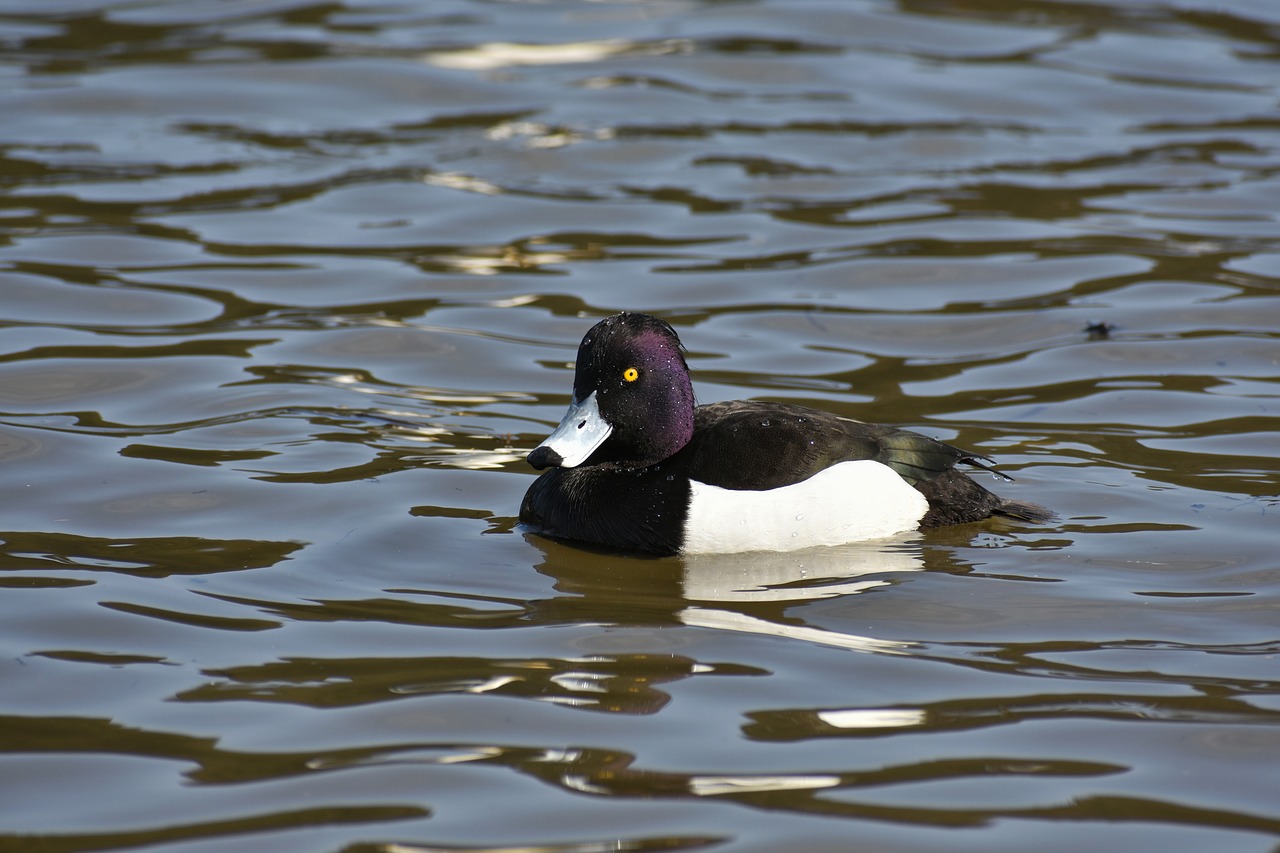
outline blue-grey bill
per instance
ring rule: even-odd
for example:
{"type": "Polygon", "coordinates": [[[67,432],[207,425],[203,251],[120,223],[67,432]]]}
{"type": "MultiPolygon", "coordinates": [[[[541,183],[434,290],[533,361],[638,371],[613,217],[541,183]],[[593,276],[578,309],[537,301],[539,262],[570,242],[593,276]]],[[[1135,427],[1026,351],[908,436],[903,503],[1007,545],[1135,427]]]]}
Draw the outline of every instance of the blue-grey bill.
{"type": "Polygon", "coordinates": [[[598,447],[609,437],[613,428],[600,414],[594,391],[581,401],[572,403],[559,425],[539,446],[548,448],[561,458],[560,467],[575,467],[585,462],[598,447]]]}

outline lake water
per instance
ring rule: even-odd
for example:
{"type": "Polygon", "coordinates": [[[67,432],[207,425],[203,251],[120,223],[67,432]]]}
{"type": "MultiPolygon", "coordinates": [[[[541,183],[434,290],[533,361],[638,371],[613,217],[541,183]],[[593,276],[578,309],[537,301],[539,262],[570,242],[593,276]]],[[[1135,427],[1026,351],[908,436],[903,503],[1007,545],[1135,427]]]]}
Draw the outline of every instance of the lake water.
{"type": "Polygon", "coordinates": [[[0,850],[362,853],[663,851],[1276,851],[1280,833],[1280,5],[1253,0],[939,0],[559,2],[229,0],[217,3],[8,0],[0,8],[0,283],[0,850]],[[774,398],[913,429],[995,457],[1016,480],[992,488],[1057,512],[1047,526],[989,522],[817,552],[661,561],[581,550],[524,533],[513,518],[534,473],[524,461],[568,403],[576,343],[596,319],[625,308],[661,314],[681,332],[701,399],[774,398]]]}

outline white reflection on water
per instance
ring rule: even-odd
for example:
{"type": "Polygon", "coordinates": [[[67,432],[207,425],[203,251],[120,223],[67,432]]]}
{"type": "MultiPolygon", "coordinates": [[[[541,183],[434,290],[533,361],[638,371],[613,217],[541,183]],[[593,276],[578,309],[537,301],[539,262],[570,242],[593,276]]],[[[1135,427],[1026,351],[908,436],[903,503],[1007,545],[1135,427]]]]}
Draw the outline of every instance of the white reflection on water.
{"type": "Polygon", "coordinates": [[[870,653],[893,654],[905,654],[915,644],[881,639],[811,627],[780,624],[741,613],[731,611],[692,607],[681,612],[680,619],[685,625],[767,635],[870,653]]]}
{"type": "MultiPolygon", "coordinates": [[[[715,602],[741,604],[772,602],[799,602],[861,593],[891,583],[882,577],[864,579],[866,575],[923,571],[922,554],[907,544],[914,534],[903,535],[831,548],[818,548],[795,552],[764,552],[728,555],[696,555],[684,559],[683,594],[688,602],[715,602]]],[[[767,635],[866,652],[901,654],[914,644],[880,639],[814,627],[780,623],[735,610],[692,604],[678,615],[685,625],[767,635]]]]}
{"type": "Polygon", "coordinates": [[[686,40],[674,39],[643,43],[622,39],[605,39],[555,44],[532,44],[505,42],[492,42],[480,44],[464,49],[432,52],[423,57],[425,62],[436,67],[475,71],[489,71],[505,67],[591,63],[623,54],[653,56],[690,51],[693,45],[686,40]]]}
{"type": "Polygon", "coordinates": [[[840,777],[831,775],[799,775],[797,776],[737,776],[729,777],[707,776],[695,776],[690,778],[688,783],[690,792],[698,796],[715,796],[729,794],[755,793],[771,791],[804,790],[833,787],[841,783],[840,777]]]}
{"type": "Polygon", "coordinates": [[[926,712],[921,709],[867,708],[851,708],[820,711],[816,713],[818,719],[830,726],[843,729],[899,728],[921,725],[927,718],[926,712]]]}
{"type": "Polygon", "coordinates": [[[754,552],[743,554],[692,555],[684,558],[683,593],[688,601],[731,602],[796,601],[833,597],[860,592],[887,584],[884,579],[858,580],[865,575],[921,571],[925,568],[919,550],[908,545],[918,534],[909,533],[839,546],[784,552],[754,552]]]}

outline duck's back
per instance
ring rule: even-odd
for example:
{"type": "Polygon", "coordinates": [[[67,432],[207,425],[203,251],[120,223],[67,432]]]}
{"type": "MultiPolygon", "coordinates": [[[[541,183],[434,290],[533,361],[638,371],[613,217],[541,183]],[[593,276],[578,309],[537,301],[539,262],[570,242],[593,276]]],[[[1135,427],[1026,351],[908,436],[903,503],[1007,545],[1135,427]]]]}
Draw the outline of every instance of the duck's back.
{"type": "Polygon", "coordinates": [[[765,490],[795,485],[844,462],[871,461],[889,468],[928,500],[928,510],[918,522],[922,528],[976,521],[998,514],[1030,521],[1044,521],[1050,513],[1035,505],[1001,499],[955,467],[963,463],[987,470],[986,459],[921,434],[889,426],[871,424],[796,405],[755,401],[731,401],[700,406],[695,412],[695,437],[690,449],[689,475],[695,481],[730,490],[765,490]]]}
{"type": "Polygon", "coordinates": [[[841,462],[871,460],[891,468],[912,486],[934,479],[963,461],[977,458],[954,447],[919,434],[897,428],[861,422],[797,405],[754,401],[732,401],[699,406],[695,412],[695,426],[690,473],[696,480],[725,488],[751,490],[772,489],[797,483],[841,462]]]}

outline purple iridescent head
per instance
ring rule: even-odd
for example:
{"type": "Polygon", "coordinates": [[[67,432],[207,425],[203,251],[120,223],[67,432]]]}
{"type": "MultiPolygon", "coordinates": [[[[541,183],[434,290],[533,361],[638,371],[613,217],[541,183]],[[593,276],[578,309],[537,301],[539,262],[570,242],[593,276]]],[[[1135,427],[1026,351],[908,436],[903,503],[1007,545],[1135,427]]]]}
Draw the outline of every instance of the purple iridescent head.
{"type": "Polygon", "coordinates": [[[580,464],[615,463],[624,467],[644,467],[668,458],[685,446],[693,435],[694,395],[678,337],[670,325],[654,316],[638,313],[620,313],[597,323],[584,337],[578,351],[571,407],[558,428],[528,456],[535,469],[551,466],[574,467],[580,464]]]}

